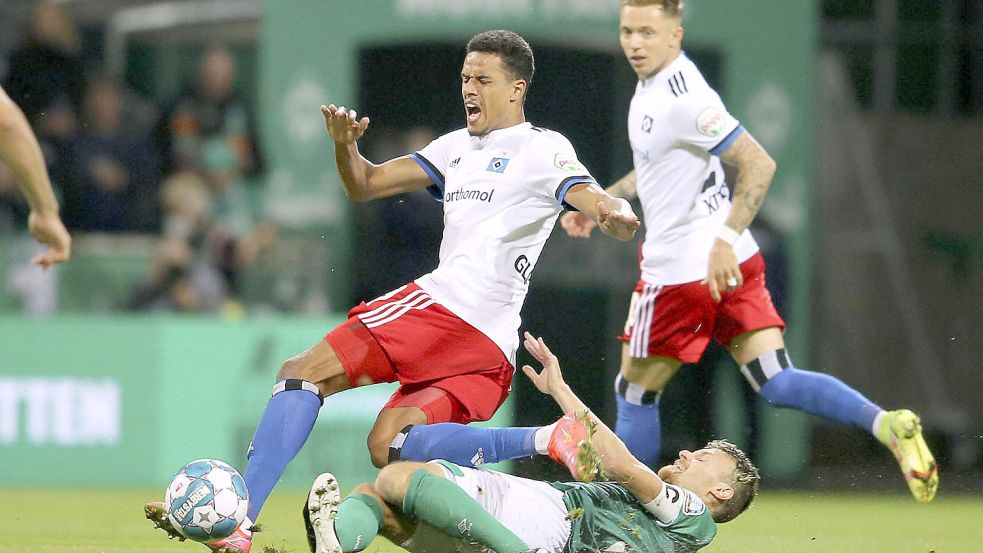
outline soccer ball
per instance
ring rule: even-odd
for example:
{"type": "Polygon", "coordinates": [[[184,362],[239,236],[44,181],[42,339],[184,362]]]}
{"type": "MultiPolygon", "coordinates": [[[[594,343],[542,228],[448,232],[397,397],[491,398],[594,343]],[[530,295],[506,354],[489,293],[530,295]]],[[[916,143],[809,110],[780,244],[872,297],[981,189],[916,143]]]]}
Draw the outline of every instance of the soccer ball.
{"type": "Polygon", "coordinates": [[[221,461],[210,459],[199,459],[188,463],[175,474],[165,491],[164,506],[169,522],[184,536],[195,541],[209,542],[227,537],[245,520],[248,506],[248,492],[243,478],[235,468],[221,461]]]}

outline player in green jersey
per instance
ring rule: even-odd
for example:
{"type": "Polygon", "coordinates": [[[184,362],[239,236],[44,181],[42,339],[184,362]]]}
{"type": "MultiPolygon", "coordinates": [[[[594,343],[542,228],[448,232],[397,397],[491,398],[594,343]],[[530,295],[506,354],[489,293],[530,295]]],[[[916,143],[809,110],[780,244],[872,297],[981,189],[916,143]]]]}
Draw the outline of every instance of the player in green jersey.
{"type": "Polygon", "coordinates": [[[593,464],[611,481],[546,483],[479,468],[465,468],[445,461],[394,463],[382,469],[373,484],[361,484],[342,502],[337,480],[328,472],[315,479],[303,512],[313,553],[349,553],[364,550],[378,534],[417,553],[493,550],[498,553],[550,552],[673,553],[695,551],[707,545],[716,534],[716,524],[732,520],[749,506],[757,491],[759,476],[756,468],[739,448],[725,441],[713,441],[697,452],[681,451],[677,460],[655,472],[636,459],[610,429],[594,416],[565,382],[558,361],[542,340],[526,333],[525,348],[544,366],[540,372],[527,365],[522,369],[540,391],[551,396],[566,414],[552,430],[550,448],[574,457],[590,477],[593,464]],[[420,532],[438,533],[456,543],[450,546],[422,538],[420,532]]]}

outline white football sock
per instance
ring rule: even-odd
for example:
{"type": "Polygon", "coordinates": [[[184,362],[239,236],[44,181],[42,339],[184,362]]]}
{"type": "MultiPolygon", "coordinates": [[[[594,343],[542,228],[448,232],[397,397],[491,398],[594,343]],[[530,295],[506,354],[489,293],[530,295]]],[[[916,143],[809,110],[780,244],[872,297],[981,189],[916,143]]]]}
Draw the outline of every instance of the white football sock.
{"type": "Polygon", "coordinates": [[[547,454],[549,442],[553,431],[557,424],[556,422],[550,425],[542,427],[536,431],[534,438],[535,447],[537,452],[542,455],[547,454]]]}

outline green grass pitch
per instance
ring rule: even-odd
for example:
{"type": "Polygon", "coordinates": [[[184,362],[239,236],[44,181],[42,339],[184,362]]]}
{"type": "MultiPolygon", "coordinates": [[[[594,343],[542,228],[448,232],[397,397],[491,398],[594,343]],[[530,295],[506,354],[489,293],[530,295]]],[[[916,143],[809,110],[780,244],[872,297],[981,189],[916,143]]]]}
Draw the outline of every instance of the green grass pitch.
{"type": "MultiPolygon", "coordinates": [[[[932,504],[922,505],[904,495],[842,494],[819,492],[781,492],[764,490],[753,507],[736,521],[720,526],[716,541],[703,551],[710,553],[970,553],[983,551],[983,496],[940,494],[932,504]]],[[[208,552],[201,544],[170,541],[143,518],[142,503],[159,495],[155,490],[114,491],[93,489],[53,490],[25,489],[0,489],[0,553],[183,553],[208,552]]],[[[263,512],[264,533],[259,534],[252,552],[262,553],[264,545],[272,545],[292,553],[307,552],[300,512],[305,493],[291,490],[274,493],[263,512]]],[[[372,553],[402,553],[400,549],[379,540],[368,551],[372,553]]]]}

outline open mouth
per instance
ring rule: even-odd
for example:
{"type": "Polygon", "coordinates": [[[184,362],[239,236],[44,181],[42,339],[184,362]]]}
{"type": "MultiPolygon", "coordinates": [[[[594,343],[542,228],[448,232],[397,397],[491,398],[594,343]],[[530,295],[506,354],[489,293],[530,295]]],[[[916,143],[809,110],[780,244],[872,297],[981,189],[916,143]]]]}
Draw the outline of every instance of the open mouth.
{"type": "Polygon", "coordinates": [[[474,124],[480,119],[481,113],[481,108],[476,104],[472,102],[466,102],[465,105],[467,122],[470,124],[474,124]]]}

